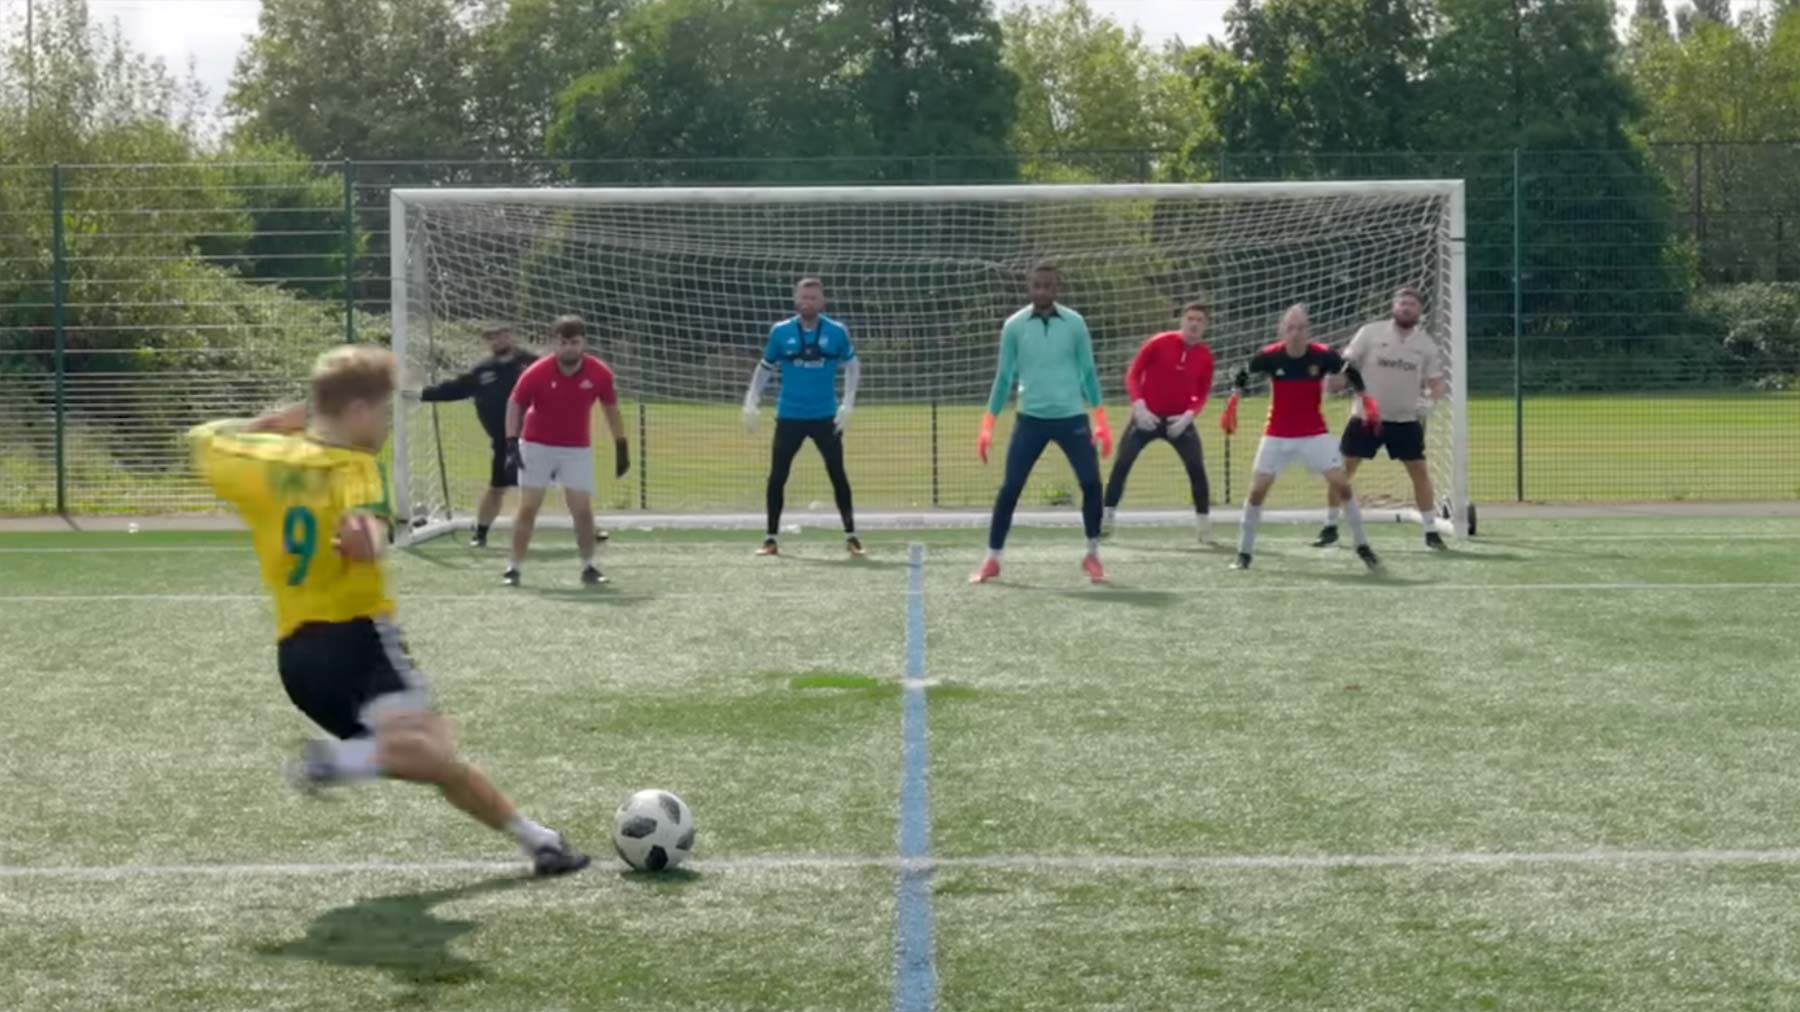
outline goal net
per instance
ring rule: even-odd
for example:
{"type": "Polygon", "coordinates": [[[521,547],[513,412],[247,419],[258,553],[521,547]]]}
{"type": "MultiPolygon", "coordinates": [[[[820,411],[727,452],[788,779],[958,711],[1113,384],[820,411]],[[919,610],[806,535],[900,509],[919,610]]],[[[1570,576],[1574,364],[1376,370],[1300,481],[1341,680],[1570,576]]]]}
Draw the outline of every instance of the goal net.
{"type": "MultiPolygon", "coordinates": [[[[759,524],[768,464],[773,388],[758,432],[745,431],[738,407],[771,325],[790,315],[794,280],[809,274],[824,279],[828,314],[847,325],[864,364],[856,411],[846,434],[847,463],[861,523],[977,523],[997,492],[1001,467],[977,462],[973,444],[994,372],[1000,322],[1027,302],[1025,271],[1042,258],[1057,261],[1064,277],[1060,301],[1086,316],[1116,435],[1130,422],[1123,373],[1141,341],[1173,326],[1179,306],[1198,297],[1211,306],[1207,338],[1218,364],[1213,396],[1199,420],[1217,515],[1228,520],[1247,489],[1267,384],[1244,401],[1240,432],[1228,439],[1217,424],[1232,373],[1275,335],[1278,316],[1296,302],[1307,305],[1315,338],[1341,348],[1360,325],[1386,316],[1394,289],[1410,284],[1426,294],[1424,325],[1447,361],[1453,391],[1427,423],[1428,454],[1442,513],[1462,529],[1467,485],[1461,182],[1394,182],[985,187],[397,190],[392,195],[395,348],[413,385],[439,381],[483,356],[482,330],[506,323],[539,346],[553,318],[575,312],[588,320],[590,348],[616,371],[635,470],[615,481],[609,453],[599,453],[598,510],[656,517],[659,523],[759,524]]],[[[468,522],[489,476],[490,444],[468,405],[397,402],[394,480],[412,505],[415,539],[468,522]]],[[[1172,519],[1191,510],[1185,478],[1173,452],[1151,445],[1137,461],[1121,517],[1172,519]]],[[[1053,452],[1041,461],[1021,502],[1022,519],[1073,521],[1079,498],[1068,466],[1053,452]]],[[[1367,505],[1401,514],[1413,501],[1403,469],[1382,459],[1362,468],[1356,487],[1367,505]]],[[[796,461],[786,499],[795,516],[832,508],[822,463],[808,450],[796,461]]],[[[1275,489],[1274,508],[1323,512],[1323,485],[1302,471],[1291,471],[1275,489]]],[[[1334,428],[1348,415],[1347,398],[1326,404],[1334,428]]],[[[995,438],[1004,447],[1011,409],[995,438]]],[[[596,411],[595,442],[606,438],[596,411]]]]}

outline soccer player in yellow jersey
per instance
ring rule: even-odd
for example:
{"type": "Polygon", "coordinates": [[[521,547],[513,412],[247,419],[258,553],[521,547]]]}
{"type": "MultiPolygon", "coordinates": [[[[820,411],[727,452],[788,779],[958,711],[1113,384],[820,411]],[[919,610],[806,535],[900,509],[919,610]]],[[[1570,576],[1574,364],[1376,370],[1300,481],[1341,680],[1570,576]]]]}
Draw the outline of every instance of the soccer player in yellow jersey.
{"type": "Polygon", "coordinates": [[[413,668],[397,628],[381,555],[390,516],[388,478],[375,456],[387,439],[397,366],[391,352],[370,346],[344,346],[321,355],[311,377],[310,402],[246,422],[220,420],[191,431],[196,467],[217,494],[237,507],[248,527],[275,605],[280,675],[291,702],[332,736],[309,741],[292,771],[296,782],[310,789],[382,777],[435,785],[450,803],[490,827],[513,835],[539,875],[563,874],[585,868],[590,858],[570,848],[559,833],[525,818],[480,770],[457,756],[450,721],[432,707],[424,678],[413,668]]]}

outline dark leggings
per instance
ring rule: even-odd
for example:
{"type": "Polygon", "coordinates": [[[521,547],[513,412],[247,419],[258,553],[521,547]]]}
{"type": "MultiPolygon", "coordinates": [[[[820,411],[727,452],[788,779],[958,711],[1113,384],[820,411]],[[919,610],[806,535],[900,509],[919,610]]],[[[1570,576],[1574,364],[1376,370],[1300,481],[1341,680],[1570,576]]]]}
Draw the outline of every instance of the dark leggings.
{"type": "Polygon", "coordinates": [[[822,458],[834,491],[835,499],[846,533],[854,533],[852,493],[844,466],[843,445],[832,418],[814,420],[777,419],[774,436],[766,495],[767,517],[767,536],[774,537],[778,534],[781,515],[784,507],[784,491],[793,460],[808,438],[812,439],[822,458]]]}
{"type": "Polygon", "coordinates": [[[1164,421],[1152,430],[1144,430],[1133,425],[1129,427],[1123,439],[1106,488],[1105,505],[1109,508],[1117,507],[1122,498],[1124,488],[1138,455],[1152,440],[1167,440],[1174,448],[1184,466],[1189,480],[1192,499],[1197,513],[1206,515],[1209,511],[1210,494],[1200,438],[1191,423],[1177,438],[1167,435],[1168,422],[1164,421]]]}
{"type": "Polygon", "coordinates": [[[996,500],[989,535],[989,548],[997,551],[1004,547],[1018,501],[1035,464],[1048,445],[1054,442],[1061,448],[1074,470],[1081,491],[1083,520],[1087,538],[1099,537],[1102,512],[1102,493],[1098,454],[1093,444],[1087,415],[1050,419],[1017,415],[1006,457],[1003,483],[996,500]]]}

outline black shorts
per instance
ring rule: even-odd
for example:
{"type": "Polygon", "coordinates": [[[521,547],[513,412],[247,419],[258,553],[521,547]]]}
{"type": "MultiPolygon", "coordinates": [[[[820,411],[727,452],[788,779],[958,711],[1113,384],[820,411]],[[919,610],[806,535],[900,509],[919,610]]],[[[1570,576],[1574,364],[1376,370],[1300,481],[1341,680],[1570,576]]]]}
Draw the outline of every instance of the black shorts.
{"type": "Polygon", "coordinates": [[[1401,461],[1423,460],[1425,456],[1424,423],[1419,421],[1407,422],[1382,422],[1378,433],[1368,432],[1361,418],[1351,418],[1340,439],[1340,452],[1345,458],[1372,459],[1378,450],[1385,446],[1389,459],[1401,461]]]}
{"type": "Polygon", "coordinates": [[[510,488],[518,486],[518,468],[509,467],[507,461],[507,448],[504,440],[493,442],[489,487],[494,488],[510,488]]]}
{"type": "Polygon", "coordinates": [[[423,709],[428,703],[424,678],[413,667],[397,627],[383,619],[361,618],[340,623],[314,623],[301,626],[278,644],[278,668],[288,696],[297,708],[329,733],[343,740],[372,734],[367,711],[370,704],[384,696],[409,709],[423,709]]]}

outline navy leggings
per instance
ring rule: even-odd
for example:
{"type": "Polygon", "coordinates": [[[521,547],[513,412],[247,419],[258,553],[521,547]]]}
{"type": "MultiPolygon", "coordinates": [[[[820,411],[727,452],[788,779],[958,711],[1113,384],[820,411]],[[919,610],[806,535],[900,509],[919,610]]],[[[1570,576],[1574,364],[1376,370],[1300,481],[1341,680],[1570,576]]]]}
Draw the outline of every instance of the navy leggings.
{"type": "Polygon", "coordinates": [[[1006,456],[1004,480],[996,500],[989,535],[989,549],[1001,550],[1004,546],[1018,501],[1035,464],[1048,445],[1054,442],[1060,447],[1072,466],[1080,488],[1084,525],[1088,539],[1099,537],[1102,514],[1102,489],[1098,454],[1093,444],[1088,419],[1085,414],[1062,418],[1042,418],[1021,414],[1016,419],[1006,456]]]}

